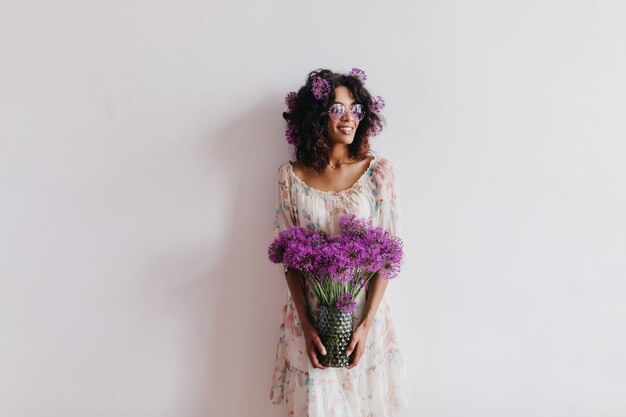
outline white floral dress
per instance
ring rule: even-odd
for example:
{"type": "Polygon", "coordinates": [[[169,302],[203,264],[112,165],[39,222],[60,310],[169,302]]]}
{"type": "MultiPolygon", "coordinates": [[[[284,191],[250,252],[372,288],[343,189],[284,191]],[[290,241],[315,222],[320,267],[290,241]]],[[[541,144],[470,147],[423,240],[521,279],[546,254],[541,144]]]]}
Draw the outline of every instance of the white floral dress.
{"type": "MultiPolygon", "coordinates": [[[[388,304],[383,296],[373,323],[369,331],[365,351],[356,368],[328,368],[324,370],[313,368],[307,355],[300,321],[287,286],[270,398],[274,404],[283,404],[291,417],[391,417],[408,405],[407,379],[388,304]]],[[[278,169],[277,205],[275,210],[274,237],[282,230],[294,225],[305,227],[313,226],[330,234],[338,234],[338,219],[341,214],[352,213],[359,217],[370,219],[373,225],[383,227],[398,237],[398,217],[393,168],[389,161],[375,154],[367,169],[353,186],[340,192],[328,192],[311,188],[294,174],[291,163],[287,162],[278,169]]],[[[364,311],[367,291],[362,291],[357,298],[357,308],[354,313],[353,327],[359,324],[364,311]]],[[[319,303],[308,285],[306,295],[311,315],[315,321],[319,310],[319,303]]],[[[281,266],[278,273],[285,275],[281,266]]],[[[396,279],[403,279],[401,274],[396,279]]]]}

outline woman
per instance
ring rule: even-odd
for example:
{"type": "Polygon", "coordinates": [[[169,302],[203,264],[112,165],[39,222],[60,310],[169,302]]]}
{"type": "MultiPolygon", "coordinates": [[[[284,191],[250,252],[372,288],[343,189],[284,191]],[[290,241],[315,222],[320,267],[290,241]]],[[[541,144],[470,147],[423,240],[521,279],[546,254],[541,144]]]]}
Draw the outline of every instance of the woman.
{"type": "MultiPolygon", "coordinates": [[[[289,93],[285,99],[289,110],[282,115],[287,122],[286,140],[295,147],[296,161],[283,164],[278,171],[277,205],[274,226],[274,235],[291,226],[311,227],[333,234],[338,233],[338,219],[341,214],[351,213],[387,230],[397,237],[398,213],[396,202],[393,168],[387,159],[379,157],[369,150],[369,139],[382,131],[383,119],[379,114],[385,104],[381,97],[372,97],[364,85],[366,74],[354,67],[348,74],[339,74],[326,70],[312,71],[298,93],[289,93]]],[[[325,417],[339,417],[392,416],[407,405],[408,395],[403,359],[400,353],[388,306],[383,296],[388,282],[376,274],[357,298],[353,324],[353,334],[346,355],[354,354],[347,368],[326,368],[318,362],[317,353],[326,353],[315,327],[319,304],[309,285],[296,270],[284,269],[288,289],[286,295],[270,399],[276,404],[284,404],[290,416],[325,417]]]]}

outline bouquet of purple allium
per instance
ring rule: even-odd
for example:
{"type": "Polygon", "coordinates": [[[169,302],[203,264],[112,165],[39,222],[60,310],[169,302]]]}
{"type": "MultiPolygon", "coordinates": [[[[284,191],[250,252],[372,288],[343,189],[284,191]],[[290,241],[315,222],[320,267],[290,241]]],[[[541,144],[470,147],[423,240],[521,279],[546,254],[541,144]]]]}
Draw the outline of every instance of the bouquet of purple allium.
{"type": "Polygon", "coordinates": [[[339,220],[339,234],[332,236],[320,231],[293,226],[280,232],[268,250],[270,260],[275,263],[281,263],[290,268],[299,270],[308,281],[322,305],[339,309],[346,313],[352,313],[356,307],[356,298],[362,289],[377,272],[383,279],[390,279],[398,276],[403,253],[401,240],[382,228],[372,226],[367,220],[358,218],[351,214],[343,214],[339,220]]]}

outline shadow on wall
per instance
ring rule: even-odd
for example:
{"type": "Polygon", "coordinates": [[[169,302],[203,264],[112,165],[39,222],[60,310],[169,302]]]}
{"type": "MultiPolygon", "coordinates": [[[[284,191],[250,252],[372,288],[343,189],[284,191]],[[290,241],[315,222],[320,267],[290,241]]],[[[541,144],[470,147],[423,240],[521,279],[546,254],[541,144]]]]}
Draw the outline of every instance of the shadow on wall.
{"type": "MultiPolygon", "coordinates": [[[[284,139],[281,98],[268,97],[233,120],[226,121],[221,129],[207,141],[211,147],[207,153],[207,163],[214,165],[221,176],[215,181],[229,181],[231,192],[222,202],[215,201],[227,209],[224,219],[224,236],[219,237],[223,251],[208,276],[209,296],[208,365],[208,415],[206,403],[197,411],[197,416],[235,417],[248,416],[284,416],[283,409],[270,404],[269,395],[279,331],[279,320],[286,284],[276,274],[277,268],[267,260],[267,247],[271,241],[276,190],[276,177],[278,166],[289,159],[290,150],[284,139]]],[[[216,200],[223,197],[215,195],[216,200]]]]}

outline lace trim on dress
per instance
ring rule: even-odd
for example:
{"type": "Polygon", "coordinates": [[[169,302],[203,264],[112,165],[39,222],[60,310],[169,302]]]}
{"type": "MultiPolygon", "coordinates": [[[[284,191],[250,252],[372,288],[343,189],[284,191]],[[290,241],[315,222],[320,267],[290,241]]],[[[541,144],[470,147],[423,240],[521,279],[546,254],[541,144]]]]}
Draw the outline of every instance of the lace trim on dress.
{"type": "Polygon", "coordinates": [[[309,191],[325,196],[339,197],[346,194],[349,194],[357,190],[361,183],[368,177],[368,173],[373,169],[375,163],[376,163],[381,159],[375,154],[374,157],[370,162],[367,168],[359,178],[355,182],[353,185],[346,189],[338,191],[325,191],[314,188],[305,183],[301,178],[296,175],[290,162],[286,162],[286,167],[291,177],[304,188],[309,191]]]}

